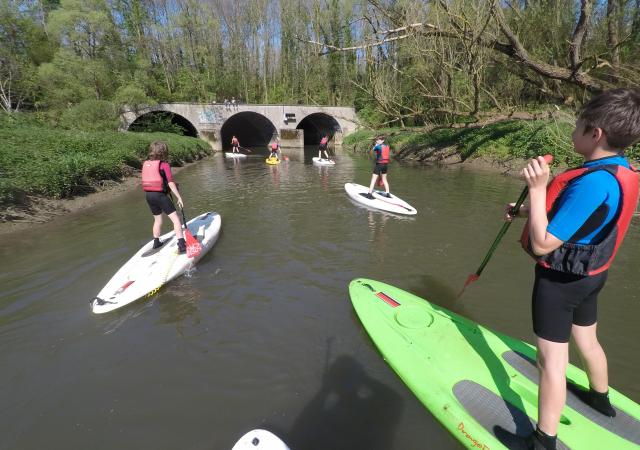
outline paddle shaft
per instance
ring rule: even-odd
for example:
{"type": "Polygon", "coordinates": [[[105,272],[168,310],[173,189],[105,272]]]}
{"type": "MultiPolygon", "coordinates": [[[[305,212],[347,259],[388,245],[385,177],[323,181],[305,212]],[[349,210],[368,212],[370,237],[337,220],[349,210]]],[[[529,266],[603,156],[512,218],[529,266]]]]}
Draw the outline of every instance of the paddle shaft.
{"type": "Polygon", "coordinates": [[[188,229],[186,223],[186,218],[184,213],[184,209],[182,208],[180,208],[182,220],[183,228],[184,230],[188,231],[188,229]]]}
{"type": "MultiPolygon", "coordinates": [[[[504,236],[509,228],[512,222],[507,220],[502,226],[499,232],[486,255],[484,259],[478,268],[475,273],[476,276],[480,276],[485,267],[491,258],[501,240],[504,236]]],[[[519,210],[528,194],[528,187],[525,187],[521,193],[515,204],[509,211],[509,216],[516,216],[519,210]]]]}
{"type": "MultiPolygon", "coordinates": [[[[179,208],[181,213],[180,218],[181,218],[183,231],[185,239],[187,233],[190,234],[190,232],[187,226],[186,222],[186,218],[184,213],[184,209],[181,207],[179,208]]],[[[173,197],[170,192],[168,196],[174,207],[175,209],[175,202],[173,201],[173,197]]]]}

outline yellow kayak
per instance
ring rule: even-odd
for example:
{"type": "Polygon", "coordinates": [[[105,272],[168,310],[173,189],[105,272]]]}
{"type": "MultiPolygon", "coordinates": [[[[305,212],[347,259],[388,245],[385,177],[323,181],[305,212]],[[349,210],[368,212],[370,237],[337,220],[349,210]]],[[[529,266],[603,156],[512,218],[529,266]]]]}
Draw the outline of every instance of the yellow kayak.
{"type": "Polygon", "coordinates": [[[278,158],[270,157],[265,160],[267,164],[275,165],[276,164],[280,164],[280,160],[278,158]]]}

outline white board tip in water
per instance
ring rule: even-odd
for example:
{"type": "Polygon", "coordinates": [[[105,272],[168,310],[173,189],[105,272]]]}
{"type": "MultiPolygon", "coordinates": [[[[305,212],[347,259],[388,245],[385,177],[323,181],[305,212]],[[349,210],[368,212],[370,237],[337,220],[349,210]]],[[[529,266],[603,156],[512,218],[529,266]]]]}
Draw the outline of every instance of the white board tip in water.
{"type": "Polygon", "coordinates": [[[280,439],[272,433],[266,430],[260,429],[256,429],[250,431],[240,438],[237,443],[233,446],[232,450],[290,450],[288,446],[280,439]]]}

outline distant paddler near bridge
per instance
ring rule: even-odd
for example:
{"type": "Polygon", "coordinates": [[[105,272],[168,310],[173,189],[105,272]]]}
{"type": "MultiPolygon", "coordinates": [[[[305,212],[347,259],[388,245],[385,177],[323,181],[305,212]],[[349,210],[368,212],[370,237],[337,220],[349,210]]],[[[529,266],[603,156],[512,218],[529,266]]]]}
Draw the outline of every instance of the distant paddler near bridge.
{"type": "Polygon", "coordinates": [[[267,164],[275,165],[280,163],[281,155],[281,150],[279,140],[277,135],[272,142],[268,146],[270,153],[266,160],[267,164]]]}
{"type": "Polygon", "coordinates": [[[324,134],[321,139],[319,144],[318,157],[320,159],[322,159],[322,153],[324,153],[326,159],[330,161],[330,159],[327,148],[328,148],[329,135],[324,134]]]}
{"type": "Polygon", "coordinates": [[[312,160],[314,164],[322,166],[331,166],[335,165],[335,160],[330,159],[327,148],[328,144],[329,138],[328,134],[323,133],[319,145],[318,153],[318,157],[313,157],[312,160]],[[324,152],[325,158],[321,157],[324,152]]]}
{"type": "Polygon", "coordinates": [[[232,149],[232,153],[240,153],[239,147],[240,147],[239,141],[235,135],[234,134],[231,141],[232,149]]]}
{"type": "Polygon", "coordinates": [[[248,157],[245,153],[241,153],[239,149],[242,148],[239,143],[239,141],[235,135],[234,134],[231,141],[232,151],[233,152],[225,152],[225,156],[229,158],[239,159],[248,157]]]}

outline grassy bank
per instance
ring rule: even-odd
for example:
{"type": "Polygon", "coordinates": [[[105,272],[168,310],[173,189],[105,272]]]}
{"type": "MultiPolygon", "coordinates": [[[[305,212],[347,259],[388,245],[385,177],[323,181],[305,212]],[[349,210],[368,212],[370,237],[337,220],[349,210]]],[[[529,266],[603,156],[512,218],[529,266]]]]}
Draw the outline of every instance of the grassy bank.
{"type": "MultiPolygon", "coordinates": [[[[479,157],[502,161],[530,158],[539,155],[549,153],[554,155],[555,164],[571,166],[580,164],[582,160],[573,150],[571,139],[573,124],[569,122],[549,121],[505,121],[478,128],[453,129],[449,128],[430,131],[417,128],[400,129],[362,130],[348,136],[344,140],[344,145],[349,149],[356,152],[367,152],[371,147],[375,136],[382,134],[386,135],[397,159],[427,163],[449,160],[463,161],[479,157]]],[[[634,161],[640,161],[640,144],[627,151],[627,156],[634,161]]]]}
{"type": "Polygon", "coordinates": [[[211,152],[209,145],[202,140],[165,133],[86,132],[65,130],[48,127],[25,118],[11,118],[3,114],[0,118],[0,206],[22,205],[30,195],[52,198],[63,198],[90,193],[98,186],[109,180],[119,181],[141,167],[141,163],[146,157],[149,143],[156,140],[164,140],[169,143],[171,163],[174,167],[199,158],[211,152]]]}

